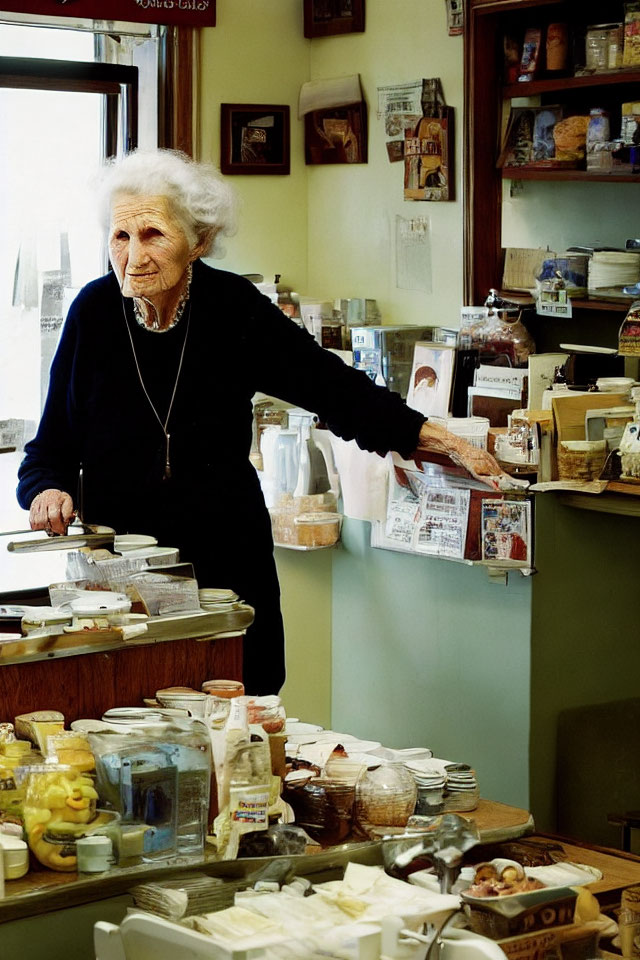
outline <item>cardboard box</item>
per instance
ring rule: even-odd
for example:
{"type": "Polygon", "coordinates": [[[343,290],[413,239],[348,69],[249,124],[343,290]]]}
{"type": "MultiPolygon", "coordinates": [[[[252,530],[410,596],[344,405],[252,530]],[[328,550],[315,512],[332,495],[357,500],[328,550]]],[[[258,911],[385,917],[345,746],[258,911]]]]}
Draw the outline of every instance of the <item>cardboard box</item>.
{"type": "MultiPolygon", "coordinates": [[[[577,894],[575,888],[563,887],[553,891],[539,890],[506,897],[466,900],[464,910],[471,928],[476,933],[497,940],[535,931],[572,924],[577,894]]],[[[462,899],[466,899],[463,892],[462,899]]]]}
{"type": "Polygon", "coordinates": [[[519,936],[499,940],[498,944],[509,960],[586,960],[597,955],[598,940],[599,932],[579,924],[572,924],[566,926],[524,934],[519,936]]]}

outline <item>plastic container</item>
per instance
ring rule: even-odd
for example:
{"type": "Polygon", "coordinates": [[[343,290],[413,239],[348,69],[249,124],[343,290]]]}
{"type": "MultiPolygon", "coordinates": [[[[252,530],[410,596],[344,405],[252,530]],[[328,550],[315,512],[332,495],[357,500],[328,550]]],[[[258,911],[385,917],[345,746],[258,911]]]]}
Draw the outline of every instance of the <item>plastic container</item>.
{"type": "Polygon", "coordinates": [[[76,843],[77,868],[79,872],[95,873],[107,871],[110,867],[112,852],[112,842],[109,837],[102,835],[95,835],[79,838],[76,843]]]}
{"type": "Polygon", "coordinates": [[[4,872],[5,880],[9,880],[18,879],[26,875],[29,869],[29,853],[27,843],[17,837],[9,836],[0,834],[0,854],[4,863],[4,872]]]}
{"type": "Polygon", "coordinates": [[[598,378],[596,382],[597,389],[601,392],[610,393],[629,393],[636,381],[630,377],[607,377],[605,378],[598,378]]]}
{"type": "Polygon", "coordinates": [[[321,547],[334,545],[339,540],[342,518],[342,514],[315,512],[301,515],[294,518],[294,525],[296,532],[296,541],[299,546],[314,547],[321,547]]]}
{"type": "Polygon", "coordinates": [[[450,417],[446,418],[430,417],[430,421],[445,428],[450,432],[468,441],[471,445],[481,449],[487,450],[487,445],[490,423],[489,418],[473,416],[471,417],[450,417]]]}
{"type": "Polygon", "coordinates": [[[245,694],[244,686],[240,681],[234,680],[216,679],[203,682],[201,689],[204,692],[222,698],[231,699],[245,694]]]}
{"type": "Polygon", "coordinates": [[[212,770],[210,734],[206,726],[201,720],[177,717],[167,718],[149,711],[146,719],[139,726],[88,734],[96,760],[97,783],[100,796],[109,802],[121,813],[124,824],[143,823],[150,828],[144,835],[143,859],[157,859],[176,853],[202,855],[208,825],[212,770]]]}
{"type": "Polygon", "coordinates": [[[285,729],[286,721],[286,713],[280,697],[275,695],[260,697],[243,697],[247,707],[247,723],[252,724],[261,724],[266,734],[280,733],[285,729]]]}

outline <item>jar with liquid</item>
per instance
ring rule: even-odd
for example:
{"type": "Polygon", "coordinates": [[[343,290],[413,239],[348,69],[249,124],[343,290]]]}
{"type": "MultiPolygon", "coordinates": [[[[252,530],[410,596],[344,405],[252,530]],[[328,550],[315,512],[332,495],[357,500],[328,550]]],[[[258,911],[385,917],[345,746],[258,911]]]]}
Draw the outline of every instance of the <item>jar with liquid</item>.
{"type": "Polygon", "coordinates": [[[323,846],[332,846],[342,843],[348,838],[352,831],[355,796],[355,784],[323,777],[315,777],[302,782],[284,783],[283,798],[293,809],[296,823],[301,827],[315,840],[323,846]]]}

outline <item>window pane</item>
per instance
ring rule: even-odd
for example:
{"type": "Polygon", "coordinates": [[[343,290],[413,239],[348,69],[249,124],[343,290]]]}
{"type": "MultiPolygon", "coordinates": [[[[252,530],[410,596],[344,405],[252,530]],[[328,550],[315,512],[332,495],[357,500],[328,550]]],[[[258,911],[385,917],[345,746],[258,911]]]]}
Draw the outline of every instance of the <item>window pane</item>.
{"type": "Polygon", "coordinates": [[[0,56],[45,58],[75,61],[92,61],[94,57],[94,34],[87,32],[59,29],[36,28],[28,26],[5,24],[0,27],[0,56]]]}
{"type": "MultiPolygon", "coordinates": [[[[3,134],[0,150],[0,214],[4,227],[0,251],[0,425],[7,420],[27,421],[33,427],[38,420],[48,381],[48,371],[67,307],[76,289],[102,272],[100,231],[92,218],[88,182],[100,164],[102,94],[0,88],[0,124],[3,134]]],[[[0,455],[0,530],[18,512],[14,494],[16,469],[21,453],[0,455]]],[[[0,448],[4,439],[0,428],[0,448]]]]}

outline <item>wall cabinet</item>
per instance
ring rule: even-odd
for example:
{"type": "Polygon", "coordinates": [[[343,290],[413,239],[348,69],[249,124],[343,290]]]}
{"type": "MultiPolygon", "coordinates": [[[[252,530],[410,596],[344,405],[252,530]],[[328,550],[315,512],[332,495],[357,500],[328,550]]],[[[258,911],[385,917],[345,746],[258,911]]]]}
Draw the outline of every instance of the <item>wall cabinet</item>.
{"type": "MultiPolygon", "coordinates": [[[[563,217],[571,208],[585,220],[585,185],[589,191],[610,191],[606,200],[600,196],[592,227],[583,244],[597,237],[602,221],[602,203],[622,204],[628,211],[630,196],[640,214],[640,176],[632,174],[631,168],[615,167],[609,172],[594,172],[583,169],[543,169],[499,168],[498,160],[512,104],[526,102],[538,105],[561,104],[565,115],[587,114],[592,107],[600,107],[609,112],[612,138],[619,135],[622,102],[640,102],[640,67],[616,69],[584,75],[585,33],[592,24],[624,20],[624,2],[614,0],[469,0],[465,36],[465,258],[465,303],[482,303],[490,287],[501,288],[503,265],[503,199],[508,198],[513,182],[546,181],[551,184],[542,194],[551,219],[554,215],[554,183],[562,191],[563,217]],[[534,79],[524,83],[506,75],[503,38],[510,36],[522,41],[527,27],[540,27],[542,36],[541,66],[534,79]],[[545,70],[544,48],[547,25],[559,22],[568,24],[569,60],[563,75],[554,76],[545,70]],[[627,190],[622,200],[616,190],[627,190]]],[[[591,343],[612,347],[617,343],[617,329],[631,301],[590,296],[574,301],[574,319],[533,324],[539,350],[557,349],[559,341],[591,343]]],[[[626,237],[640,234],[640,226],[631,235],[626,224],[616,245],[623,246],[626,237]]],[[[550,240],[541,227],[534,246],[545,247],[550,240]]]]}

